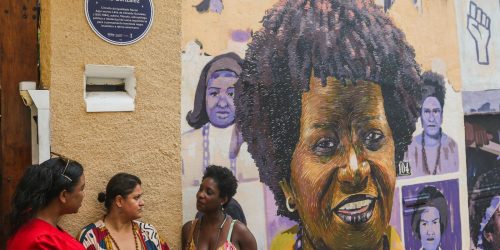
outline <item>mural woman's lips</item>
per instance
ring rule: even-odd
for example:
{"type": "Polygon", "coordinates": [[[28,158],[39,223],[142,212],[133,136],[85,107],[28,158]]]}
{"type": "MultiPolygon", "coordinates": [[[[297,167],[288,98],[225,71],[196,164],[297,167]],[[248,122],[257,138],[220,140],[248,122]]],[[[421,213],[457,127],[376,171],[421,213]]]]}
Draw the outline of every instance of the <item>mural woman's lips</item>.
{"type": "Polygon", "coordinates": [[[371,218],[375,204],[376,198],[370,195],[362,194],[358,194],[356,195],[352,195],[345,199],[338,205],[333,210],[335,214],[347,224],[359,224],[367,222],[371,218]]]}
{"type": "Polygon", "coordinates": [[[220,119],[224,119],[228,117],[230,113],[231,112],[225,111],[219,111],[217,112],[216,113],[217,117],[220,119]]]}

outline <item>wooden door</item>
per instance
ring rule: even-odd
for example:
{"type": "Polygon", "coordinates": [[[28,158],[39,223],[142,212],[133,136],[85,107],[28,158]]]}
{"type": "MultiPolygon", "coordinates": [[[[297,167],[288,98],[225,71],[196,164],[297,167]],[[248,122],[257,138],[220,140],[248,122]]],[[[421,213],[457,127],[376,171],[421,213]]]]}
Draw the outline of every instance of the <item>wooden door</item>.
{"type": "Polygon", "coordinates": [[[31,117],[29,108],[24,105],[20,97],[18,85],[20,81],[38,81],[38,51],[37,46],[39,9],[38,0],[0,0],[0,129],[0,232],[0,249],[5,249],[6,228],[6,216],[10,210],[10,201],[16,186],[26,167],[31,164],[31,117]]]}

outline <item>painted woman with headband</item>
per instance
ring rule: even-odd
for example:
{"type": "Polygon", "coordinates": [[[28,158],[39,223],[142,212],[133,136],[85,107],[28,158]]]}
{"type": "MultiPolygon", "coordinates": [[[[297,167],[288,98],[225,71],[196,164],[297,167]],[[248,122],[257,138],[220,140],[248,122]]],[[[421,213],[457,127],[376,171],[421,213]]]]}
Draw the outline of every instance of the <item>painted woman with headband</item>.
{"type": "Polygon", "coordinates": [[[251,157],[247,151],[247,145],[243,142],[240,131],[235,124],[234,87],[240,76],[242,60],[237,54],[231,52],[216,56],[205,65],[200,75],[196,90],[193,106],[186,116],[186,121],[192,129],[182,134],[182,147],[181,152],[183,163],[183,187],[196,187],[200,184],[199,177],[207,166],[213,164],[229,167],[237,177],[239,181],[252,180],[258,182],[258,172],[251,157]]]}
{"type": "Polygon", "coordinates": [[[151,225],[137,220],[141,217],[144,205],[144,202],[142,197],[143,193],[141,186],[141,180],[136,176],[126,173],[118,173],[109,180],[106,189],[106,193],[100,192],[97,200],[105,205],[107,212],[104,218],[83,228],[78,238],[87,250],[135,249],[138,250],[168,250],[169,248],[167,244],[161,240],[155,228],[151,225]]]}
{"type": "Polygon", "coordinates": [[[237,186],[236,178],[228,168],[213,165],[209,165],[206,169],[196,196],[196,207],[198,211],[203,213],[202,217],[186,223],[183,227],[182,232],[182,250],[208,249],[223,250],[234,250],[238,249],[243,250],[252,250],[257,249],[257,244],[255,238],[245,225],[225,214],[223,208],[236,192],[237,186]]]}
{"type": "Polygon", "coordinates": [[[46,249],[77,250],[84,249],[82,245],[60,227],[57,224],[62,215],[68,214],[77,213],[82,203],[84,195],[85,178],[83,172],[83,167],[78,162],[60,158],[52,158],[38,165],[33,165],[27,168],[25,173],[17,187],[12,202],[12,211],[10,215],[10,223],[11,235],[7,245],[7,249],[25,250],[32,249],[46,249]]]}

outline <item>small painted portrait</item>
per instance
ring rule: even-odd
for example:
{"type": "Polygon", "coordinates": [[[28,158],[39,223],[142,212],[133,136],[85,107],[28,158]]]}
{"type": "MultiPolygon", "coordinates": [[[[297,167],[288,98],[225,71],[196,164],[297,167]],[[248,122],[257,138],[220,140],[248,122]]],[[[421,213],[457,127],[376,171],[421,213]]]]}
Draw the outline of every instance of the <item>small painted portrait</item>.
{"type": "Polygon", "coordinates": [[[409,161],[411,171],[411,177],[449,173],[458,171],[458,146],[454,140],[442,130],[443,116],[443,109],[445,102],[445,81],[441,75],[431,72],[426,72],[422,75],[423,81],[423,91],[422,95],[420,115],[423,132],[413,138],[412,143],[408,146],[408,150],[404,160],[409,161]]]}
{"type": "Polygon", "coordinates": [[[198,186],[200,177],[206,167],[211,164],[216,164],[229,167],[239,180],[258,180],[257,170],[250,155],[246,151],[246,146],[243,142],[241,133],[235,124],[235,108],[234,103],[235,85],[241,72],[242,59],[236,54],[231,52],[215,57],[205,65],[200,75],[196,90],[193,108],[186,115],[187,122],[193,129],[182,134],[183,181],[184,186],[198,186]]]}
{"type": "MultiPolygon", "coordinates": [[[[467,177],[469,197],[469,218],[471,242],[477,249],[498,249],[500,246],[500,212],[498,208],[500,199],[500,115],[487,111],[491,114],[473,115],[465,116],[465,139],[467,162],[467,177]]],[[[470,95],[474,98],[463,98],[464,103],[472,104],[477,102],[479,99],[477,95],[470,95]]],[[[488,103],[498,99],[498,96],[491,96],[485,95],[480,101],[488,103]]]]}
{"type": "Polygon", "coordinates": [[[442,249],[460,249],[460,231],[459,203],[458,192],[458,180],[449,180],[435,183],[426,183],[403,187],[403,193],[405,237],[405,249],[441,250],[442,249]]]}
{"type": "Polygon", "coordinates": [[[415,209],[412,216],[412,227],[414,235],[421,243],[421,249],[430,250],[435,250],[440,249],[441,240],[441,236],[448,224],[448,215],[449,215],[447,202],[442,193],[433,186],[428,186],[419,192],[415,209]]]}
{"type": "Polygon", "coordinates": [[[500,195],[497,195],[492,198],[489,206],[486,210],[480,224],[477,244],[479,249],[489,250],[500,249],[500,195]]]}
{"type": "Polygon", "coordinates": [[[306,1],[291,0],[278,2],[263,18],[263,28],[255,33],[247,51],[242,72],[235,89],[236,120],[260,173],[260,180],[270,188],[278,206],[278,214],[299,222],[272,239],[271,249],[402,249],[398,233],[389,225],[396,178],[395,163],[402,160],[418,118],[418,102],[421,97],[421,74],[412,48],[406,41],[404,35],[383,11],[371,1],[338,0],[306,1]]]}
{"type": "Polygon", "coordinates": [[[470,227],[471,235],[471,241],[477,249],[483,250],[500,249],[500,185],[497,183],[500,178],[500,168],[493,168],[493,169],[485,173],[478,177],[469,198],[470,227]]]}
{"type": "MultiPolygon", "coordinates": [[[[479,177],[492,170],[500,169],[500,114],[485,114],[483,115],[469,115],[464,117],[465,133],[466,158],[468,187],[469,193],[474,193],[474,185],[476,185],[479,177]]],[[[498,99],[498,95],[493,98],[498,99]]],[[[500,187],[498,187],[499,191],[500,194],[500,187]]],[[[465,98],[463,102],[467,101],[465,98]]]]}

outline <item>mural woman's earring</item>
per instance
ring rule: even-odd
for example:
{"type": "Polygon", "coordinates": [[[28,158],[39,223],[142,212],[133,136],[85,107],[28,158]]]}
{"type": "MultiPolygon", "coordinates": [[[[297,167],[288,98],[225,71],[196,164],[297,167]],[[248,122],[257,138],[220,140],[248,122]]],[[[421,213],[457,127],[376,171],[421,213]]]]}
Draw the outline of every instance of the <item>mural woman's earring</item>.
{"type": "Polygon", "coordinates": [[[289,212],[293,212],[296,211],[296,207],[294,203],[292,208],[290,205],[290,201],[291,197],[290,196],[286,198],[286,206],[289,212]]]}

